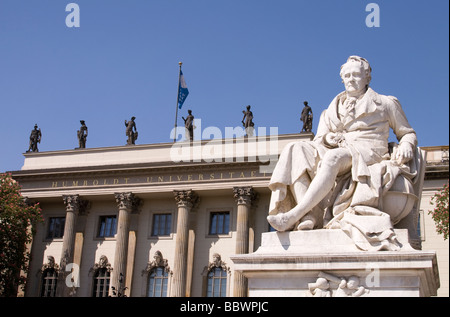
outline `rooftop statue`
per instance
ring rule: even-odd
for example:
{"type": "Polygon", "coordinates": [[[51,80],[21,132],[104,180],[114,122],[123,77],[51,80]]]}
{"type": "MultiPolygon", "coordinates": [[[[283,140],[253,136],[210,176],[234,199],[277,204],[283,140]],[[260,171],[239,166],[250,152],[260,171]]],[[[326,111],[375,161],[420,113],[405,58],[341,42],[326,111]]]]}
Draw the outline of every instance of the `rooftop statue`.
{"type": "Polygon", "coordinates": [[[127,145],[135,145],[135,141],[137,140],[138,136],[138,134],[135,121],[136,117],[133,116],[130,121],[125,120],[126,132],[126,136],[128,137],[127,141],[127,145]]]}
{"type": "Polygon", "coordinates": [[[80,122],[81,126],[79,130],[77,130],[77,135],[79,143],[79,148],[86,148],[86,142],[88,134],[88,129],[86,125],[84,120],[80,120],[80,122]]]}
{"type": "Polygon", "coordinates": [[[412,209],[411,202],[417,201],[412,192],[413,183],[417,178],[417,140],[415,131],[411,127],[399,102],[395,97],[378,94],[369,87],[371,79],[371,67],[366,59],[351,55],[341,69],[340,74],[346,90],[337,95],[326,110],[321,115],[317,133],[313,141],[301,141],[288,144],[283,150],[270,180],[269,187],[272,192],[269,210],[268,222],[278,231],[325,229],[342,229],[355,240],[364,241],[357,244],[360,249],[369,250],[398,250],[399,246],[392,226],[408,215],[412,209]],[[406,194],[402,196],[408,203],[402,208],[393,207],[393,202],[387,194],[391,190],[406,194]],[[399,143],[391,154],[388,142],[390,127],[396,135],[399,143]]]}
{"type": "Polygon", "coordinates": [[[34,128],[31,132],[29,139],[29,149],[25,152],[39,152],[38,147],[38,143],[40,143],[42,138],[42,136],[41,129],[38,129],[38,125],[36,123],[34,127],[34,128]]]}
{"type": "Polygon", "coordinates": [[[244,115],[242,121],[243,126],[246,132],[247,136],[253,136],[254,128],[253,118],[253,114],[251,110],[250,112],[251,107],[252,106],[248,105],[245,110],[242,111],[244,115]]]}
{"type": "Polygon", "coordinates": [[[194,129],[195,128],[193,123],[194,121],[194,117],[192,114],[192,110],[188,110],[188,114],[187,118],[182,117],[185,123],[186,139],[192,141],[193,141],[194,129]]]}
{"type": "Polygon", "coordinates": [[[301,120],[303,123],[303,127],[301,132],[311,132],[312,130],[313,113],[311,107],[309,106],[307,101],[304,101],[304,107],[301,114],[301,120]]]}

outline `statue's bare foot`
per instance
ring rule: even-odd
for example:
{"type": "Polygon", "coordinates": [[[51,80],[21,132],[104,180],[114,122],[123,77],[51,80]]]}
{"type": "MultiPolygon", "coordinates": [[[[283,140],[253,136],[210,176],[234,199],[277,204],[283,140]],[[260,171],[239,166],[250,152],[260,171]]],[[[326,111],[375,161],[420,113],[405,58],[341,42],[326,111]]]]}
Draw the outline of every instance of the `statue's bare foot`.
{"type": "Polygon", "coordinates": [[[312,230],[314,228],[315,224],[313,220],[309,219],[305,220],[302,220],[297,227],[297,230],[304,230],[302,231],[308,230],[312,230]]]}
{"type": "Polygon", "coordinates": [[[297,227],[297,230],[313,230],[316,224],[316,220],[310,215],[308,214],[304,217],[303,217],[297,227]]]}
{"type": "Polygon", "coordinates": [[[281,232],[291,230],[295,225],[297,221],[289,212],[285,213],[280,213],[276,215],[268,215],[267,219],[270,225],[276,230],[281,232]]]}

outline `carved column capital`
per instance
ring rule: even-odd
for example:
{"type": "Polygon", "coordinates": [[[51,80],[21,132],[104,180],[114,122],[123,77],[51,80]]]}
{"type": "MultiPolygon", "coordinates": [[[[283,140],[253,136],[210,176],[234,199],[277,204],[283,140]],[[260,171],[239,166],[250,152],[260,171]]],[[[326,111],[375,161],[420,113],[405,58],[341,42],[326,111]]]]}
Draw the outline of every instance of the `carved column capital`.
{"type": "Polygon", "coordinates": [[[75,195],[63,195],[63,199],[64,203],[66,206],[66,211],[78,212],[79,214],[83,214],[87,212],[87,210],[89,207],[89,201],[85,200],[84,200],[77,194],[75,195]]]}
{"type": "Polygon", "coordinates": [[[257,194],[251,186],[246,186],[244,187],[234,187],[233,190],[233,194],[236,201],[238,205],[246,205],[251,206],[252,203],[256,200],[257,196],[257,194]]]}
{"type": "Polygon", "coordinates": [[[194,208],[198,202],[199,199],[198,196],[194,191],[190,190],[174,190],[173,193],[174,193],[174,197],[179,208],[180,207],[194,208]]]}
{"type": "Polygon", "coordinates": [[[115,193],[115,198],[119,209],[127,209],[133,212],[137,212],[139,207],[141,203],[141,199],[140,199],[131,192],[124,192],[120,193],[115,193]]]}
{"type": "Polygon", "coordinates": [[[63,195],[63,199],[64,203],[66,206],[66,211],[78,211],[79,209],[80,203],[80,199],[79,195],[63,195]]]}

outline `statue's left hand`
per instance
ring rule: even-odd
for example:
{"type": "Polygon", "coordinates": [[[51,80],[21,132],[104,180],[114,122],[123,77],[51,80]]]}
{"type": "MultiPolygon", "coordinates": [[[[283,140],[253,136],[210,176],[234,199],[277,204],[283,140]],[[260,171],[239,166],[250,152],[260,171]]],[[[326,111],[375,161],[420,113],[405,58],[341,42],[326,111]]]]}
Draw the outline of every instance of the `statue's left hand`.
{"type": "Polygon", "coordinates": [[[343,135],[342,133],[328,132],[324,137],[324,142],[327,146],[331,148],[335,148],[339,146],[339,143],[343,141],[344,139],[343,135]]]}
{"type": "Polygon", "coordinates": [[[402,142],[398,147],[394,158],[397,162],[398,164],[402,164],[406,163],[412,159],[414,154],[413,147],[411,144],[407,142],[402,142]]]}

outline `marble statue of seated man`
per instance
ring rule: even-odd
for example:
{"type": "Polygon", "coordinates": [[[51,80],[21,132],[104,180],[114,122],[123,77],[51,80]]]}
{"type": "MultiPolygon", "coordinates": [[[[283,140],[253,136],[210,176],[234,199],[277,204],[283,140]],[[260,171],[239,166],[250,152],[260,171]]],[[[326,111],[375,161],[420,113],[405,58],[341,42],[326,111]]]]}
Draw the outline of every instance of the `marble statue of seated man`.
{"type": "Polygon", "coordinates": [[[340,227],[336,219],[342,220],[343,213],[350,214],[379,216],[377,225],[371,220],[367,226],[368,233],[378,232],[381,234],[392,227],[392,216],[400,218],[406,215],[389,215],[383,212],[383,195],[400,181],[407,192],[411,180],[416,174],[410,163],[417,150],[417,140],[415,132],[411,127],[399,102],[395,97],[378,94],[368,86],[371,80],[371,67],[366,59],[351,55],[341,68],[340,75],[345,86],[345,91],[336,96],[327,109],[322,113],[315,138],[311,141],[292,142],[283,149],[269,184],[272,193],[268,221],[276,231],[305,230],[335,226],[340,227]],[[390,129],[395,133],[399,143],[394,153],[390,153],[388,140],[390,129]]]}

